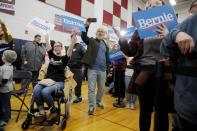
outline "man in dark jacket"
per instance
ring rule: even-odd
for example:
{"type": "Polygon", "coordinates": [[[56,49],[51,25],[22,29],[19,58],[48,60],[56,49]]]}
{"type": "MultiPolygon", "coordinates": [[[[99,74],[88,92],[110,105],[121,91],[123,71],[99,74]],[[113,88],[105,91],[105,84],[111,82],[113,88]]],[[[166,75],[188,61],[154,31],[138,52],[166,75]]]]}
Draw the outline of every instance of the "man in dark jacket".
{"type": "MultiPolygon", "coordinates": [[[[73,49],[72,55],[68,64],[68,65],[70,68],[70,69],[74,74],[73,78],[75,78],[73,79],[77,82],[77,86],[75,88],[75,93],[76,99],[72,102],[77,103],[78,103],[82,101],[81,90],[82,81],[83,77],[82,64],[81,62],[82,58],[84,55],[86,51],[86,50],[80,43],[76,43],[73,49]]],[[[71,36],[72,38],[72,35],[71,36]]]]}
{"type": "Polygon", "coordinates": [[[87,50],[82,60],[82,62],[88,65],[88,91],[89,109],[88,114],[91,115],[93,115],[95,107],[95,94],[96,82],[98,86],[98,89],[96,97],[96,105],[102,109],[104,108],[103,102],[102,104],[103,89],[105,85],[106,77],[106,71],[109,59],[108,61],[108,50],[109,50],[104,40],[105,34],[106,32],[101,28],[97,29],[96,36],[96,38],[89,38],[87,35],[88,30],[91,23],[87,21],[86,24],[86,32],[82,32],[81,38],[87,45],[87,50]]]}
{"type": "MultiPolygon", "coordinates": [[[[161,44],[161,52],[166,56],[175,58],[177,61],[177,66],[179,66],[196,67],[197,61],[197,37],[196,33],[197,29],[197,13],[194,13],[194,14],[190,16],[180,24],[179,23],[178,27],[174,30],[168,35],[163,40],[161,44]]],[[[174,118],[175,126],[174,130],[172,131],[197,131],[197,87],[196,89],[197,83],[197,78],[189,76],[181,75],[177,75],[176,78],[176,83],[174,100],[176,113],[174,118]]]]}
{"type": "MultiPolygon", "coordinates": [[[[41,39],[41,36],[39,35],[35,35],[34,37],[34,41],[32,42],[27,42],[22,48],[21,55],[22,63],[22,67],[20,67],[24,70],[31,71],[32,73],[32,83],[33,87],[37,84],[37,80],[40,68],[41,68],[42,64],[44,64],[45,60],[45,57],[46,49],[42,43],[40,43],[41,39]]],[[[30,82],[30,81],[25,79],[25,80],[22,81],[22,87],[21,91],[25,91],[24,90],[30,82]]]]}

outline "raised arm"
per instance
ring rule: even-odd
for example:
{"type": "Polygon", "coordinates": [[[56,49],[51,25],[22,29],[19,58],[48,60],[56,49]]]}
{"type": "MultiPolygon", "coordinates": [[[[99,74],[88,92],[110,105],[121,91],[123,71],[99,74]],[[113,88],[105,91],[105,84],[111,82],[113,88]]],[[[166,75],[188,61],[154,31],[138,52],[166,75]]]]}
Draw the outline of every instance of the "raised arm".
{"type": "Polygon", "coordinates": [[[81,35],[81,39],[82,39],[84,43],[88,45],[89,43],[90,38],[87,36],[88,30],[91,23],[91,22],[86,21],[85,28],[86,26],[86,32],[82,32],[81,35]]]}
{"type": "Polygon", "coordinates": [[[130,42],[128,43],[127,39],[125,38],[120,38],[119,43],[121,51],[125,53],[124,54],[130,57],[135,57],[137,55],[141,55],[139,54],[143,53],[143,44],[141,39],[140,39],[138,34],[137,31],[135,32],[134,33],[130,42]]]}
{"type": "Polygon", "coordinates": [[[52,48],[50,42],[50,37],[48,33],[45,35],[46,48],[47,51],[50,51],[52,48]]]}
{"type": "Polygon", "coordinates": [[[69,47],[67,51],[67,56],[70,57],[71,57],[73,50],[74,47],[77,42],[77,39],[76,34],[77,33],[73,34],[71,38],[71,42],[69,47]]]}

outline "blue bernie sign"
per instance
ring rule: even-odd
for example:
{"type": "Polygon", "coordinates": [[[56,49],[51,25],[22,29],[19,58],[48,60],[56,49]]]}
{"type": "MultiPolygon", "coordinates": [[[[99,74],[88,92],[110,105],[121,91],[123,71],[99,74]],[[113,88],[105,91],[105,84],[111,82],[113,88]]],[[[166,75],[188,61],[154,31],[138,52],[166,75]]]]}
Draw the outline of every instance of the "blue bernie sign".
{"type": "Polygon", "coordinates": [[[135,31],[136,31],[136,27],[132,27],[134,26],[130,27],[126,30],[126,36],[129,40],[130,39],[135,31]]]}
{"type": "Polygon", "coordinates": [[[169,4],[162,6],[153,8],[143,11],[133,13],[133,18],[137,28],[139,34],[141,39],[148,37],[153,37],[159,35],[159,34],[160,33],[156,32],[157,26],[162,25],[160,24],[165,24],[166,26],[169,30],[170,31],[178,24],[177,19],[175,12],[173,8],[170,4],[169,4]]]}
{"type": "Polygon", "coordinates": [[[66,16],[62,16],[60,17],[61,19],[62,24],[64,27],[76,29],[82,31],[86,32],[85,26],[83,21],[82,21],[78,19],[66,16]]]}
{"type": "Polygon", "coordinates": [[[121,49],[116,49],[118,50],[114,50],[109,53],[109,58],[111,62],[115,62],[117,60],[124,58],[124,56],[120,50],[121,49]]]}

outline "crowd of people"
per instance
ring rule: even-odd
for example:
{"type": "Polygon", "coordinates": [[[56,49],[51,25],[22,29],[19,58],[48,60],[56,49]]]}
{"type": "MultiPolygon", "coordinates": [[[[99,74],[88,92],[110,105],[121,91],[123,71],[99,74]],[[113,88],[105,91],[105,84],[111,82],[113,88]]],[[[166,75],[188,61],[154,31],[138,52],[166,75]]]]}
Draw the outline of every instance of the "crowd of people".
{"type": "MultiPolygon", "coordinates": [[[[157,31],[160,35],[153,38],[148,38],[140,39],[138,31],[135,31],[129,42],[126,37],[120,35],[119,31],[114,28],[114,31],[119,38],[119,42],[112,48],[109,46],[107,32],[102,28],[98,28],[96,32],[96,38],[88,37],[88,32],[91,22],[87,20],[85,24],[86,31],[81,33],[81,39],[87,46],[87,50],[78,42],[77,33],[71,35],[71,41],[67,50],[63,54],[64,44],[58,41],[50,41],[48,33],[45,37],[45,44],[41,43],[41,35],[35,35],[34,40],[23,45],[20,56],[21,62],[21,70],[32,71],[32,80],[25,79],[21,81],[21,88],[17,95],[23,94],[27,90],[27,86],[32,82],[33,90],[33,96],[38,109],[34,114],[35,118],[45,116],[44,102],[46,102],[50,110],[50,114],[47,119],[51,120],[57,117],[58,112],[55,106],[52,94],[57,89],[64,89],[65,77],[64,70],[68,66],[74,75],[73,77],[77,84],[74,91],[75,97],[72,103],[80,103],[82,100],[82,85],[84,69],[87,68],[88,90],[88,115],[94,115],[96,107],[104,109],[103,97],[105,84],[111,66],[112,72],[110,85],[114,87],[114,95],[117,99],[119,106],[123,107],[124,103],[124,98],[126,98],[126,108],[135,109],[137,96],[138,96],[140,108],[139,123],[140,131],[149,131],[151,123],[151,115],[153,111],[155,120],[154,131],[169,131],[169,118],[168,114],[172,112],[173,131],[197,131],[197,92],[196,85],[197,78],[189,76],[179,75],[171,73],[164,73],[162,89],[159,103],[155,109],[155,98],[156,88],[162,88],[155,84],[156,79],[156,75],[155,71],[128,68],[128,64],[136,66],[147,65],[155,66],[158,61],[163,61],[167,65],[171,65],[191,67],[195,67],[196,62],[196,50],[197,38],[196,34],[197,28],[197,0],[194,0],[189,9],[190,14],[187,18],[171,31],[163,24],[157,26],[157,31]],[[108,56],[110,51],[119,48],[125,57],[116,61],[111,63],[108,56]],[[43,64],[47,64],[47,74],[46,72],[47,85],[43,84],[43,81],[38,81],[39,72],[43,64]],[[96,87],[98,88],[97,92],[95,97],[96,87]],[[48,60],[45,59],[48,55],[48,60]]],[[[9,33],[5,24],[0,20],[0,46],[2,59],[0,61],[0,128],[2,128],[8,123],[11,118],[11,105],[10,101],[13,88],[13,73],[14,67],[12,64],[17,59],[17,55],[14,50],[12,37],[9,33]]],[[[146,4],[146,9],[152,8],[165,5],[164,0],[148,0],[146,4]]],[[[117,103],[114,104],[117,108],[117,103]]]]}

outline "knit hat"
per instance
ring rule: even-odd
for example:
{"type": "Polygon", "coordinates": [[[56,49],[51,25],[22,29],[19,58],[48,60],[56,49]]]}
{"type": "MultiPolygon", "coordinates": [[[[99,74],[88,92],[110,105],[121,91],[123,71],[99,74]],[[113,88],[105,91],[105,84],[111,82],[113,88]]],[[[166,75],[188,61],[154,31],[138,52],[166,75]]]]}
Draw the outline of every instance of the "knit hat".
{"type": "Polygon", "coordinates": [[[11,50],[7,50],[3,52],[3,55],[6,61],[10,63],[12,63],[17,59],[17,55],[15,51],[11,50]]]}

